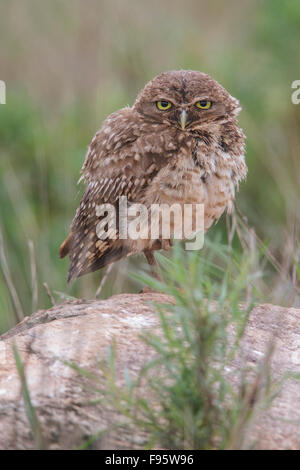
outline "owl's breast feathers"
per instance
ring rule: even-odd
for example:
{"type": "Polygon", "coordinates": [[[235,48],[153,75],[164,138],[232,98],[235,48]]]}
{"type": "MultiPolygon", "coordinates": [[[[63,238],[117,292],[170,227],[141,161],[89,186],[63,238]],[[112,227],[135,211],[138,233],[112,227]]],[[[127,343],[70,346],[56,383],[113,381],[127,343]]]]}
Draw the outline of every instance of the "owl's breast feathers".
{"type": "Polygon", "coordinates": [[[60,248],[60,257],[70,255],[69,281],[75,278],[96,270],[131,253],[131,245],[118,238],[118,232],[114,239],[101,240],[96,229],[101,219],[97,214],[97,207],[107,203],[114,205],[117,210],[120,196],[126,196],[129,202],[144,203],[147,207],[156,202],[174,202],[187,203],[191,201],[205,204],[207,227],[219,216],[234,198],[234,187],[246,174],[247,169],[244,160],[244,135],[234,122],[217,137],[208,130],[189,134],[170,127],[144,121],[138,113],[130,108],[126,108],[109,116],[90,144],[82,170],[80,181],[84,180],[87,185],[71,226],[70,234],[60,248]]]}

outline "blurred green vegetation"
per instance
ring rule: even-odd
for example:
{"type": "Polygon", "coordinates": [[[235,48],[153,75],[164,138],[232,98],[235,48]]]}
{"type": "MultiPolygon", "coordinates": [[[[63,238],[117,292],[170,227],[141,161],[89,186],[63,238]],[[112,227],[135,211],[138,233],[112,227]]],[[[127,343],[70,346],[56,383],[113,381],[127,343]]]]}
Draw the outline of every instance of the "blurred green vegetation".
{"type": "Polygon", "coordinates": [[[258,274],[254,268],[252,250],[246,250],[237,258],[229,255],[227,246],[215,241],[207,240],[204,258],[199,258],[197,251],[186,251],[180,244],[175,242],[171,258],[159,253],[161,281],[143,273],[134,275],[141,283],[173,297],[174,303],[152,303],[159,320],[159,328],[142,332],[139,339],[148,347],[148,359],[142,367],[134,373],[129,368],[119,369],[119,354],[116,342],[112,339],[105,355],[101,355],[96,367],[87,369],[75,363],[66,363],[75,370],[93,397],[92,405],[100,408],[107,407],[116,411],[106,428],[101,427],[81,445],[80,449],[101,448],[101,436],[118,429],[118,435],[132,436],[131,446],[136,444],[135,436],[140,436],[139,445],[145,449],[163,448],[168,449],[228,450],[251,449],[256,448],[257,443],[249,434],[250,425],[254,429],[257,417],[271,405],[288,378],[296,379],[296,375],[282,372],[280,379],[276,381],[269,375],[275,337],[266,344],[263,359],[250,365],[247,361],[243,349],[244,335],[250,313],[256,301],[255,288],[247,293],[247,304],[241,308],[240,299],[246,295],[245,287],[252,286],[258,274]]]}
{"type": "MultiPolygon", "coordinates": [[[[156,74],[166,70],[184,68],[200,70],[210,74],[240,100],[243,107],[239,120],[247,136],[247,159],[249,174],[238,195],[238,205],[260,238],[266,242],[279,264],[283,274],[279,277],[269,263],[265,268],[266,283],[261,287],[264,300],[271,302],[280,301],[292,306],[296,301],[288,278],[295,282],[295,268],[299,263],[300,157],[300,107],[291,103],[291,83],[300,77],[299,49],[300,31],[300,4],[298,0],[226,1],[140,1],[53,0],[46,4],[37,0],[11,1],[0,0],[0,78],[7,84],[7,105],[0,105],[0,217],[6,257],[14,284],[26,315],[37,309],[51,306],[42,283],[47,283],[57,302],[62,297],[59,292],[78,297],[93,297],[104,272],[95,273],[77,281],[71,286],[66,285],[68,260],[58,260],[58,248],[66,235],[82,191],[76,184],[88,143],[107,115],[124,105],[132,103],[138,91],[156,74]],[[31,271],[37,265],[38,303],[33,294],[31,271]],[[28,241],[33,241],[35,257],[30,256],[28,241]]],[[[128,278],[127,269],[135,270],[143,259],[121,261],[114,267],[104,288],[103,295],[138,289],[128,278]]],[[[16,317],[4,276],[0,272],[0,333],[15,323],[16,317]]],[[[226,225],[223,218],[207,237],[218,231],[226,241],[226,225]]],[[[234,250],[240,246],[235,236],[234,250]]]]}

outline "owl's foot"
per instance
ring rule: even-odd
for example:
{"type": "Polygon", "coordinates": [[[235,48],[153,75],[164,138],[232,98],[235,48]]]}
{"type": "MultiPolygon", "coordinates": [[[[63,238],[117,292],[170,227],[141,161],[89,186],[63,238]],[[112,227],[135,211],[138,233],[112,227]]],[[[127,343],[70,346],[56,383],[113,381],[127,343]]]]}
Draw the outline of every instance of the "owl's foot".
{"type": "Polygon", "coordinates": [[[138,292],[140,294],[156,293],[159,293],[159,291],[147,286],[145,287],[138,292]]]}
{"type": "MultiPolygon", "coordinates": [[[[163,250],[168,251],[172,248],[173,244],[173,240],[169,239],[164,239],[160,240],[158,239],[152,244],[151,249],[152,250],[148,249],[148,250],[146,249],[145,251],[150,251],[163,250]]],[[[147,257],[146,253],[145,254],[147,257]]]]}

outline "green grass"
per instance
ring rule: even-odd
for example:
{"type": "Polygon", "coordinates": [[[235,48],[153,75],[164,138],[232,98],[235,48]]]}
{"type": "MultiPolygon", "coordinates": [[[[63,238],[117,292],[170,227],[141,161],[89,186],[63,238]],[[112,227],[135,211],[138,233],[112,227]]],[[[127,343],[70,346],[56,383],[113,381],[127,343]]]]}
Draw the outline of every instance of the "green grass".
{"type": "Polygon", "coordinates": [[[32,434],[33,440],[35,444],[36,449],[42,450],[46,450],[46,444],[43,435],[41,427],[35,408],[32,403],[26,377],[23,363],[17,347],[14,343],[13,345],[13,351],[15,359],[17,369],[20,379],[22,387],[22,392],[27,418],[29,422],[32,434]]]}
{"type": "MultiPolygon", "coordinates": [[[[241,238],[244,248],[239,254],[217,238],[213,241],[207,242],[202,259],[196,251],[186,252],[180,244],[176,242],[171,256],[159,255],[161,282],[146,273],[131,274],[140,285],[147,285],[172,297],[174,302],[161,304],[152,303],[157,312],[159,323],[158,328],[140,335],[140,340],[148,350],[146,363],[134,373],[126,369],[120,370],[117,345],[113,339],[107,350],[107,357],[101,357],[90,371],[79,364],[64,362],[82,378],[85,391],[91,391],[92,401],[84,400],[90,411],[97,406],[103,411],[109,408],[111,417],[107,428],[101,428],[79,445],[78,449],[101,448],[101,440],[107,433],[116,432],[132,438],[124,444],[129,447],[136,446],[135,437],[139,437],[139,447],[150,449],[253,449],[257,444],[249,432],[250,427],[261,414],[270,407],[284,386],[287,379],[299,380],[299,374],[282,371],[276,382],[271,378],[270,367],[275,341],[272,337],[265,346],[264,356],[255,364],[249,363],[243,350],[243,341],[249,315],[254,306],[261,301],[260,284],[266,275],[262,269],[266,262],[272,263],[263,249],[258,257],[258,250],[253,248],[253,243],[241,238]]],[[[17,348],[13,348],[21,382],[27,415],[36,448],[45,448],[46,431],[39,423],[36,411],[32,404],[24,370],[17,348]]],[[[239,235],[244,236],[246,232],[238,229],[239,235]]]]}
{"type": "MultiPolygon", "coordinates": [[[[158,256],[162,267],[162,283],[144,275],[135,275],[140,281],[173,297],[175,303],[155,304],[160,325],[154,334],[148,331],[140,337],[149,349],[150,360],[133,376],[128,370],[120,371],[115,342],[109,347],[107,359],[99,363],[99,374],[82,369],[76,365],[70,364],[90,385],[94,392],[94,405],[115,410],[115,420],[110,423],[110,429],[118,430],[132,436],[141,435],[145,437],[143,448],[190,449],[233,449],[252,448],[256,444],[249,436],[248,427],[258,415],[270,405],[280,389],[279,385],[271,382],[269,370],[273,347],[273,341],[266,345],[264,358],[257,364],[251,367],[246,363],[241,346],[249,314],[255,302],[255,284],[257,276],[250,251],[235,259],[228,255],[228,248],[217,242],[209,244],[209,255],[204,261],[194,252],[186,253],[179,244],[175,246],[172,258],[158,256]],[[216,260],[221,261],[223,268],[216,264],[216,260]],[[252,287],[251,294],[245,286],[252,287]]],[[[91,445],[93,437],[85,445],[91,445]]]]}

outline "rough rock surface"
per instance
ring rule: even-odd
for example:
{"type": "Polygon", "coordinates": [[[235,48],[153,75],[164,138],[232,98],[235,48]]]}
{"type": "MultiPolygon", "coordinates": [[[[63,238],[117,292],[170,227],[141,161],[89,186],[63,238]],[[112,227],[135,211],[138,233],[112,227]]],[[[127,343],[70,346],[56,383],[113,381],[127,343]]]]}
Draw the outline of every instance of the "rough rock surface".
{"type": "MultiPolygon", "coordinates": [[[[0,338],[0,449],[23,449],[36,448],[25,411],[20,380],[16,368],[12,345],[16,344],[21,355],[33,405],[36,409],[48,447],[52,449],[62,449],[75,448],[101,429],[107,428],[112,420],[113,411],[100,406],[96,407],[89,404],[90,392],[76,372],[62,361],[69,361],[89,370],[95,367],[99,358],[105,357],[108,346],[115,337],[118,351],[118,369],[126,368],[134,375],[149,358],[151,353],[140,339],[139,334],[158,325],[158,319],[150,301],[165,302],[171,300],[162,294],[123,294],[99,301],[69,301],[47,310],[35,313],[0,338]]],[[[300,310],[261,304],[252,311],[246,333],[244,352],[249,364],[261,360],[271,337],[276,337],[276,346],[272,361],[272,374],[275,379],[286,371],[300,372],[300,310]]],[[[252,431],[258,449],[300,449],[300,383],[289,379],[269,410],[260,418],[252,431]]],[[[143,436],[110,432],[93,444],[99,448],[132,448],[138,446],[143,436]]]]}

